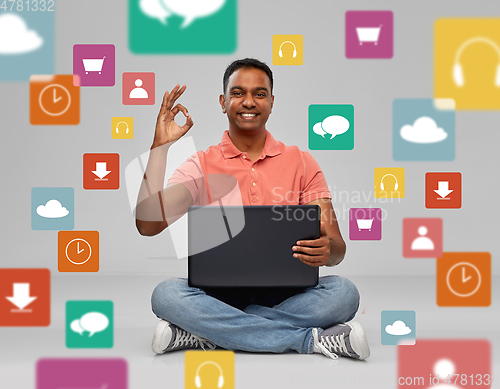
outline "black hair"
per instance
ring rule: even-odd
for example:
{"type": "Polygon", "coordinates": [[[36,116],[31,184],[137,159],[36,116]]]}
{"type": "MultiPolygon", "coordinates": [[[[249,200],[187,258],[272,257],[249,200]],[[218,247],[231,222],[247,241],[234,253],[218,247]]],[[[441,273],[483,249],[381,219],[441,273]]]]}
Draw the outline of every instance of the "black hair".
{"type": "Polygon", "coordinates": [[[264,71],[267,75],[270,81],[271,93],[272,95],[273,87],[273,75],[271,69],[265,63],[253,58],[246,58],[244,59],[236,60],[229,65],[226,69],[223,78],[223,92],[225,95],[229,79],[229,77],[237,70],[241,68],[255,68],[264,71]]]}

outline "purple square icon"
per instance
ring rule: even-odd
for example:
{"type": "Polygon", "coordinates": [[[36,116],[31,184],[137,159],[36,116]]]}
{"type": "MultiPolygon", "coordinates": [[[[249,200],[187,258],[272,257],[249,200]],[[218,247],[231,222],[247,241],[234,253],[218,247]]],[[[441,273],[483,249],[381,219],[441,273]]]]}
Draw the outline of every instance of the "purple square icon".
{"type": "Polygon", "coordinates": [[[393,15],[392,11],[347,11],[345,18],[345,43],[346,57],[350,59],[365,58],[393,58],[393,15]]]}
{"type": "Polygon", "coordinates": [[[72,388],[107,389],[128,389],[128,383],[127,362],[123,359],[102,358],[82,359],[71,358],[65,359],[52,359],[48,358],[38,360],[36,367],[36,389],[68,389],[72,388]]]}
{"type": "Polygon", "coordinates": [[[350,240],[381,240],[382,234],[382,213],[380,208],[349,208],[349,236],[350,240]]]}
{"type": "Polygon", "coordinates": [[[73,82],[75,86],[115,86],[115,46],[111,44],[100,44],[92,45],[78,44],[73,46],[73,72],[74,78],[73,82]]]}

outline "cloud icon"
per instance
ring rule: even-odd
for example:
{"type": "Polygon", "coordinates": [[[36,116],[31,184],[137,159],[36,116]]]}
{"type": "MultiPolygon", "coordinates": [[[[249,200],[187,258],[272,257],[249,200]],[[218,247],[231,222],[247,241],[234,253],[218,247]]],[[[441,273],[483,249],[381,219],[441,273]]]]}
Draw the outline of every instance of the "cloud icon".
{"type": "Polygon", "coordinates": [[[326,118],[321,122],[316,123],[313,127],[313,132],[325,138],[325,134],[331,134],[331,140],[337,135],[345,133],[349,129],[350,125],[349,121],[345,117],[338,115],[333,115],[326,118]]]}
{"type": "Polygon", "coordinates": [[[48,201],[45,205],[39,205],[36,210],[38,215],[47,218],[61,218],[67,216],[69,213],[68,209],[62,206],[58,200],[53,199],[48,201]]]}
{"type": "Polygon", "coordinates": [[[405,335],[410,334],[412,330],[402,321],[400,320],[396,320],[392,325],[388,325],[385,327],[385,331],[389,334],[394,335],[405,335]]]}
{"type": "Polygon", "coordinates": [[[181,27],[182,28],[186,28],[197,18],[211,15],[219,10],[224,4],[226,0],[140,0],[139,5],[142,12],[148,16],[159,20],[161,23],[166,25],[166,19],[172,14],[176,14],[185,18],[181,27]]]}
{"type": "Polygon", "coordinates": [[[415,143],[421,143],[425,144],[430,143],[436,143],[442,141],[447,138],[448,134],[441,128],[438,127],[436,123],[433,119],[429,117],[424,116],[419,118],[414,122],[413,126],[409,125],[403,126],[400,131],[401,137],[407,141],[415,143]]]}
{"type": "Polygon", "coordinates": [[[24,20],[20,17],[12,13],[9,13],[4,15],[0,16],[0,54],[18,54],[27,53],[35,50],[42,46],[43,40],[35,30],[29,30],[24,20]]]}

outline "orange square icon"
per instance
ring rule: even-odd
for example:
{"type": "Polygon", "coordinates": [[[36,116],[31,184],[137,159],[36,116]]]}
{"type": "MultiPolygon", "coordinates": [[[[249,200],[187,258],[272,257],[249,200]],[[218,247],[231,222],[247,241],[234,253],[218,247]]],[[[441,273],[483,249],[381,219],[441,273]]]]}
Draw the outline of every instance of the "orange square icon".
{"type": "Polygon", "coordinates": [[[5,269],[0,269],[0,326],[50,326],[50,273],[49,269],[5,269]]]}
{"type": "Polygon", "coordinates": [[[58,268],[59,272],[99,272],[99,235],[98,231],[58,231],[58,268]]]}
{"type": "Polygon", "coordinates": [[[484,252],[448,252],[436,260],[437,272],[436,270],[437,292],[437,305],[442,307],[459,306],[490,306],[491,302],[491,257],[490,253],[484,252]]]}
{"type": "Polygon", "coordinates": [[[34,75],[30,77],[30,123],[34,125],[77,125],[80,121],[80,88],[73,85],[73,75],[34,75]]]}
{"type": "Polygon", "coordinates": [[[461,208],[462,202],[462,177],[460,172],[428,172],[425,176],[425,207],[429,209],[457,208],[461,208]]]}
{"type": "Polygon", "coordinates": [[[115,153],[104,153],[100,154],[94,153],[88,153],[83,155],[83,188],[87,190],[115,190],[119,189],[119,154],[115,153]]]}

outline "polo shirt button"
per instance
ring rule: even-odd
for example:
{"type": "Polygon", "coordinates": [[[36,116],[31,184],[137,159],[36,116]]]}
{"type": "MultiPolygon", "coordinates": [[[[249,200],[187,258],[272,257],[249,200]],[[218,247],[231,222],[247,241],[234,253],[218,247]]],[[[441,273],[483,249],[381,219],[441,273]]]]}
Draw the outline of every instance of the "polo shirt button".
{"type": "Polygon", "coordinates": [[[254,171],[256,170],[252,167],[251,170],[254,171]]]}
{"type": "Polygon", "coordinates": [[[246,155],[243,155],[243,159],[246,159],[246,155]]]}
{"type": "Polygon", "coordinates": [[[255,186],[256,186],[256,183],[254,181],[252,185],[255,186]]]}

